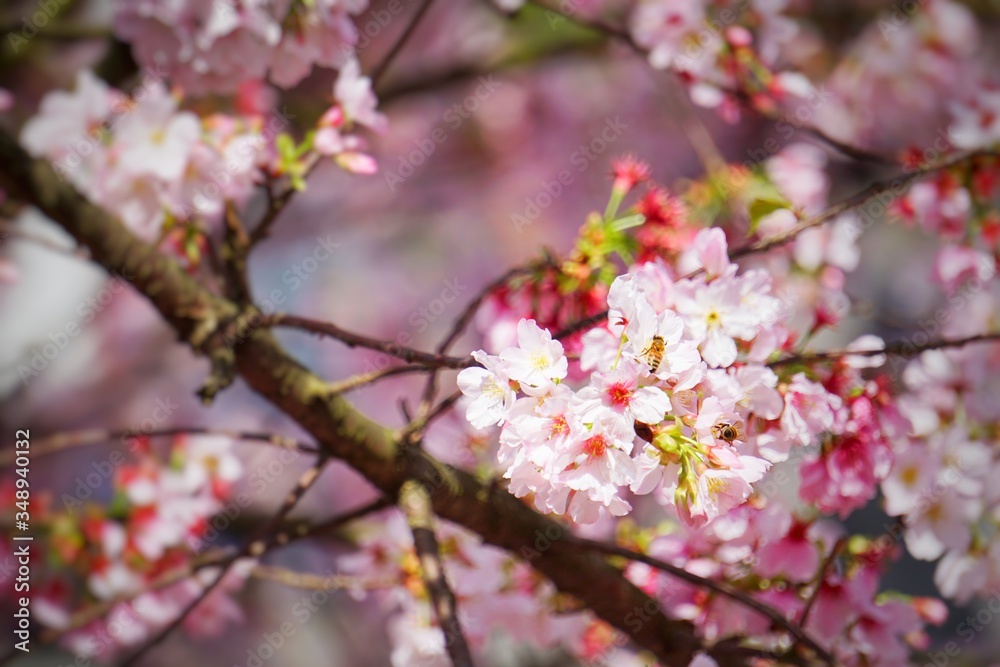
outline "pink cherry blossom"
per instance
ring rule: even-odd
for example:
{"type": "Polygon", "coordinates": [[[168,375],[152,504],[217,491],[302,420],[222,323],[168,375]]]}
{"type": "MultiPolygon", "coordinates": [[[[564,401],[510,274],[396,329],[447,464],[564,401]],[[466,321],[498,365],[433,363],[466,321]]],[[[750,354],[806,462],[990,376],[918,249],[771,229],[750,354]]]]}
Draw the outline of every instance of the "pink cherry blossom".
{"type": "Polygon", "coordinates": [[[473,367],[463,370],[458,377],[459,386],[465,395],[471,398],[466,414],[470,422],[476,429],[503,423],[514,402],[515,393],[510,386],[506,362],[479,351],[472,354],[483,367],[473,367]]]}
{"type": "Polygon", "coordinates": [[[566,377],[568,366],[561,343],[553,339],[549,332],[538,327],[534,320],[522,320],[517,326],[518,347],[506,349],[500,353],[500,358],[505,364],[505,372],[510,379],[524,384],[535,389],[543,390],[550,386],[554,380],[560,380],[566,377]]]}
{"type": "Polygon", "coordinates": [[[813,434],[836,431],[838,424],[838,415],[842,402],[840,398],[827,392],[822,386],[807,379],[804,374],[800,373],[794,376],[785,393],[785,407],[781,417],[781,426],[785,434],[804,445],[812,444],[813,434]]]}

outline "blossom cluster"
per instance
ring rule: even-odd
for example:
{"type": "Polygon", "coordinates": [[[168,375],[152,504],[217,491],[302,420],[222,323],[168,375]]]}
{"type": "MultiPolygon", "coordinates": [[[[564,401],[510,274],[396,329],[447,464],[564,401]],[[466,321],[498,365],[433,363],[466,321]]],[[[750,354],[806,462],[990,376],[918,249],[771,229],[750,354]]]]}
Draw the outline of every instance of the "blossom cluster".
{"type": "MultiPolygon", "coordinates": [[[[841,664],[850,666],[889,667],[907,664],[912,651],[929,645],[924,626],[943,623],[947,611],[939,599],[896,596],[888,599],[879,595],[881,576],[898,554],[890,538],[845,540],[843,529],[832,522],[793,512],[776,499],[758,495],[754,501],[701,528],[685,528],[666,534],[651,530],[639,531],[632,538],[644,543],[646,552],[670,564],[713,579],[729,581],[749,597],[768,606],[793,623],[797,623],[841,664]]],[[[766,648],[780,653],[785,639],[767,617],[748,611],[742,602],[679,580],[647,565],[635,562],[626,570],[630,579],[659,601],[668,615],[693,622],[703,636],[713,641],[739,636],[755,636],[766,648]]]]}
{"type": "Polygon", "coordinates": [[[693,102],[703,106],[720,108],[724,115],[733,118],[739,114],[732,93],[746,90],[763,102],[772,103],[771,98],[792,95],[804,97],[809,93],[808,79],[794,71],[775,73],[772,69],[784,47],[796,37],[800,29],[796,21],[783,14],[790,4],[782,0],[775,2],[719,2],[712,0],[645,0],[636,4],[629,20],[629,31],[636,44],[647,51],[650,64],[657,69],[671,69],[679,74],[689,87],[693,102]]]}
{"type": "Polygon", "coordinates": [[[378,131],[384,130],[385,118],[377,110],[369,79],[361,75],[357,60],[347,61],[334,87],[335,104],[322,116],[315,133],[302,147],[289,147],[290,119],[276,111],[269,113],[251,103],[245,104],[245,112],[232,115],[219,113],[203,116],[181,108],[178,93],[169,91],[159,79],[146,80],[131,96],[108,86],[87,69],[78,72],[74,92],[51,92],[43,99],[38,113],[24,125],[20,141],[31,155],[50,159],[58,174],[98,205],[115,214],[136,234],[148,240],[156,240],[182,223],[189,225],[186,238],[204,231],[201,225],[220,221],[227,203],[244,205],[259,184],[287,173],[295,177],[299,159],[309,150],[332,158],[347,171],[369,174],[377,170],[372,158],[363,152],[363,141],[355,130],[362,125],[378,131]]]}
{"type": "MultiPolygon", "coordinates": [[[[439,522],[436,529],[444,571],[456,600],[459,621],[472,649],[478,652],[486,649],[496,630],[502,630],[508,637],[540,647],[550,647],[561,644],[572,649],[594,618],[588,613],[572,613],[562,608],[555,588],[523,561],[500,549],[484,544],[479,537],[449,522],[439,522]]],[[[393,583],[376,593],[380,603],[390,615],[388,632],[392,645],[392,667],[448,667],[451,663],[445,643],[455,641],[442,633],[421,577],[421,567],[414,551],[412,533],[401,513],[393,510],[353,529],[358,551],[338,558],[338,565],[342,572],[393,583]]],[[[367,592],[356,588],[351,594],[361,599],[367,592]]]]}
{"type": "MultiPolygon", "coordinates": [[[[219,574],[219,567],[204,567],[189,575],[169,578],[170,573],[186,565],[208,540],[211,519],[221,511],[243,469],[229,438],[218,436],[178,436],[173,442],[166,461],[157,456],[144,437],[135,441],[142,445],[136,460],[123,463],[113,472],[114,498],[108,506],[83,501],[80,496],[63,495],[64,513],[51,508],[35,515],[46,527],[49,556],[66,566],[76,576],[60,576],[43,583],[43,593],[33,601],[33,611],[46,626],[61,632],[64,645],[78,655],[109,661],[122,649],[138,646],[174,620],[219,574]],[[73,608],[89,601],[111,605],[107,614],[80,626],[74,623],[73,608]]],[[[230,594],[242,588],[252,562],[247,558],[230,569],[223,580],[184,621],[185,628],[195,636],[216,636],[230,624],[243,621],[243,613],[230,594]]]]}
{"type": "Polygon", "coordinates": [[[317,0],[309,3],[292,0],[212,0],[208,2],[189,0],[165,3],[152,0],[123,0],[115,4],[114,28],[117,35],[132,44],[135,56],[141,65],[165,69],[173,81],[193,95],[235,91],[242,82],[266,80],[285,88],[295,85],[308,75],[314,65],[340,69],[351,59],[358,34],[350,16],[360,13],[368,6],[367,0],[317,0]]]}
{"type": "Polygon", "coordinates": [[[848,415],[841,398],[799,372],[779,389],[778,376],[764,363],[788,338],[782,323],[782,302],[771,294],[771,277],[762,270],[739,271],[729,260],[725,237],[718,228],[700,231],[682,265],[692,268],[690,277],[675,277],[664,263],[648,263],[614,280],[608,295],[608,327],[591,330],[583,338],[578,373],[583,385],[573,389],[563,345],[530,319],[517,325],[517,344],[492,356],[480,350],[473,355],[480,365],[461,372],[457,382],[469,400],[466,416],[475,428],[502,425],[498,461],[516,497],[530,496],[538,510],[569,516],[579,523],[594,523],[604,512],[619,517],[631,511],[627,493],[652,494],[665,506],[674,506],[687,523],[698,526],[744,503],[772,463],[786,459],[791,449],[843,431],[848,415]]]}
{"type": "Polygon", "coordinates": [[[1000,405],[996,370],[1000,361],[997,345],[988,342],[968,346],[959,350],[933,350],[924,352],[904,368],[903,379],[907,390],[899,399],[900,409],[913,427],[894,443],[896,464],[881,486],[887,513],[903,522],[899,530],[911,555],[921,560],[938,561],[935,581],[942,595],[964,604],[978,593],[1000,585],[1000,533],[997,522],[1000,500],[992,480],[999,467],[996,425],[1000,416],[1000,405]]]}

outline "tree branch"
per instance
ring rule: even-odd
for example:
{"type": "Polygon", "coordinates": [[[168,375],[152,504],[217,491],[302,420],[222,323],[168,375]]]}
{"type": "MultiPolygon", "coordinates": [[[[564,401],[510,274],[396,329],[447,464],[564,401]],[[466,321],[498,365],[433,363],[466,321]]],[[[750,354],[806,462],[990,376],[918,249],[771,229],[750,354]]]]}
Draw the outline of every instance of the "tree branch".
{"type": "Polygon", "coordinates": [[[413,533],[414,546],[421,569],[422,579],[429,596],[431,605],[443,633],[445,646],[454,667],[474,667],[471,652],[458,619],[457,601],[446,579],[438,543],[434,530],[434,516],[429,492],[420,481],[410,480],[404,484],[400,492],[400,506],[413,533]]]}
{"type": "Polygon", "coordinates": [[[326,576],[294,571],[284,568],[272,566],[258,566],[253,569],[251,574],[256,578],[279,583],[292,588],[332,591],[337,590],[372,590],[390,588],[400,583],[398,578],[366,579],[353,576],[338,575],[326,576]]]}
{"type": "MultiPolygon", "coordinates": [[[[279,194],[275,196],[269,183],[266,187],[267,203],[267,208],[261,220],[249,234],[246,246],[247,254],[259,243],[268,237],[274,224],[290,202],[298,190],[289,185],[279,194]]],[[[303,175],[303,181],[316,169],[322,157],[316,153],[311,153],[307,158],[303,175]]]]}
{"type": "Polygon", "coordinates": [[[424,0],[417,10],[413,18],[407,26],[399,39],[395,42],[381,62],[372,71],[370,77],[373,89],[376,88],[392,63],[405,45],[412,36],[431,5],[433,0],[424,0]]]}
{"type": "MultiPolygon", "coordinates": [[[[75,448],[96,445],[126,438],[148,437],[152,438],[185,435],[194,435],[221,436],[238,440],[261,442],[285,449],[314,454],[319,453],[319,449],[314,445],[298,441],[279,434],[248,432],[234,430],[199,427],[177,427],[140,433],[136,433],[130,430],[113,430],[97,429],[58,433],[40,439],[32,443],[32,455],[36,457],[48,455],[75,448]]],[[[0,466],[12,465],[17,451],[10,450],[0,453],[0,466]]]]}
{"type": "Polygon", "coordinates": [[[807,364],[820,361],[836,361],[851,356],[869,357],[884,355],[895,355],[909,358],[928,350],[962,347],[974,343],[1000,340],[1000,331],[984,334],[975,335],[957,339],[941,339],[930,341],[924,344],[916,345],[906,339],[887,344],[884,349],[860,350],[853,350],[845,349],[821,352],[799,354],[772,361],[766,364],[772,368],[786,365],[801,364],[807,364]]]}
{"type": "Polygon", "coordinates": [[[996,152],[985,150],[962,153],[940,162],[907,172],[902,173],[888,179],[876,182],[844,200],[829,207],[817,215],[784,232],[761,239],[754,243],[735,250],[730,253],[730,259],[736,259],[748,255],[761,253],[788,243],[804,231],[824,224],[844,213],[861,206],[886,193],[896,196],[903,194],[914,181],[929,174],[947,170],[982,157],[996,156],[996,152]]]}
{"type": "MultiPolygon", "coordinates": [[[[236,551],[231,548],[217,548],[205,552],[178,566],[165,571],[147,584],[143,591],[129,596],[122,596],[96,603],[73,614],[65,628],[48,630],[41,634],[42,643],[53,644],[66,634],[83,627],[104,616],[120,604],[129,604],[144,593],[160,590],[189,577],[201,570],[228,562],[236,551]]],[[[391,506],[391,502],[383,497],[365,505],[343,513],[318,524],[312,525],[303,523],[285,527],[273,533],[265,546],[265,552],[297,540],[324,537],[363,517],[391,506]]],[[[0,664],[5,664],[6,660],[0,660],[0,664]]]]}
{"type": "Polygon", "coordinates": [[[382,352],[410,363],[420,364],[430,368],[445,368],[460,369],[477,363],[470,357],[456,357],[426,352],[403,346],[393,341],[380,340],[347,331],[331,323],[294,315],[275,313],[262,319],[262,327],[289,327],[303,330],[317,335],[331,337],[341,341],[349,347],[360,347],[382,352]]]}
{"type": "MultiPolygon", "coordinates": [[[[512,268],[483,287],[479,292],[467,305],[453,325],[446,336],[436,348],[435,352],[440,355],[444,355],[460,336],[464,333],[484,301],[496,290],[507,285],[511,280],[524,275],[529,275],[533,272],[545,266],[554,266],[552,259],[547,256],[543,260],[532,262],[524,266],[512,268]]],[[[411,426],[411,431],[415,433],[422,428],[430,411],[437,392],[437,370],[431,370],[426,382],[416,420],[411,426]],[[423,424],[418,427],[417,423],[423,424]]]]}
{"type": "MultiPolygon", "coordinates": [[[[338,395],[328,393],[326,383],[287,354],[267,330],[257,329],[233,350],[236,369],[250,387],[296,421],[320,443],[324,451],[352,466],[389,497],[395,498],[406,479],[420,479],[429,485],[435,514],[481,535],[486,542],[521,555],[522,548],[531,549],[539,535],[565,533],[565,529],[553,520],[539,514],[504,490],[481,482],[472,475],[438,462],[424,452],[401,456],[392,432],[364,416],[338,395]]],[[[60,180],[48,164],[30,159],[7,132],[0,131],[0,182],[22,200],[30,201],[90,249],[94,260],[109,270],[135,276],[131,283],[150,300],[183,341],[203,355],[206,341],[219,336],[219,324],[238,315],[238,305],[210,293],[175,261],[133,236],[120,222],[86,200],[60,180]]],[[[688,664],[695,652],[704,648],[691,623],[669,619],[659,611],[638,628],[628,622],[631,612],[655,603],[644,593],[622,577],[620,571],[595,554],[584,552],[565,540],[554,540],[549,548],[529,561],[562,592],[575,596],[596,615],[631,636],[635,642],[667,664],[688,664]]],[[[723,666],[741,665],[751,650],[716,646],[707,650],[723,666]]]]}
{"type": "Polygon", "coordinates": [[[847,543],[846,538],[840,538],[833,546],[830,552],[822,563],[816,576],[815,587],[812,591],[804,606],[797,622],[798,626],[804,628],[808,621],[811,612],[821,590],[823,582],[847,543]]]}

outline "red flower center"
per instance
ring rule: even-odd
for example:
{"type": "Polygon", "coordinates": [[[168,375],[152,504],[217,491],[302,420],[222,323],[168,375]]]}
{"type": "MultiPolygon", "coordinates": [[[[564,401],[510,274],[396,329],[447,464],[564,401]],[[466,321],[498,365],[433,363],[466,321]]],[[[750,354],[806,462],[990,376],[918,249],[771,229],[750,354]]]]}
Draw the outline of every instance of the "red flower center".
{"type": "Polygon", "coordinates": [[[607,392],[611,400],[613,406],[626,407],[630,404],[633,393],[632,389],[624,383],[620,382],[612,385],[608,388],[607,392]]]}
{"type": "Polygon", "coordinates": [[[584,443],[583,450],[591,460],[592,459],[603,457],[607,449],[607,443],[602,435],[597,435],[590,438],[584,443]]]}

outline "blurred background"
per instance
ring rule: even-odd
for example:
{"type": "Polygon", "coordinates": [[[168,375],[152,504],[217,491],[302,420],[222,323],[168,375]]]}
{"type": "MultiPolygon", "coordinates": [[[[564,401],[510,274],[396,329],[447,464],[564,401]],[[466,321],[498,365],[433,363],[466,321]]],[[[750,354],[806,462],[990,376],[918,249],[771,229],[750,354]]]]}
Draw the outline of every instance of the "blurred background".
{"type": "MultiPolygon", "coordinates": [[[[694,107],[675,76],[654,70],[627,45],[529,6],[508,17],[483,0],[436,2],[376,88],[391,130],[370,145],[381,173],[356,177],[324,163],[310,177],[308,190],[296,198],[249,264],[257,301],[277,292],[288,300],[279,309],[329,321],[380,339],[412,338],[412,347],[430,350],[484,284],[547,247],[564,254],[589,211],[603,209],[609,191],[610,159],[630,152],[651,164],[653,179],[678,192],[705,169],[690,139],[693,128],[705,127],[728,162],[756,162],[800,141],[816,144],[826,154],[831,202],[886,174],[886,169],[846,159],[804,135],[784,136],[772,121],[747,113],[728,123],[714,110],[694,107]],[[538,198],[563,170],[571,170],[572,180],[556,198],[538,198]],[[427,151],[427,139],[439,127],[445,139],[427,151]],[[326,260],[314,261],[316,248],[336,245],[326,260]],[[586,151],[604,131],[604,149],[586,151]]],[[[0,284],[0,434],[30,428],[34,440],[56,432],[95,428],[138,430],[153,420],[158,428],[196,425],[306,436],[239,381],[206,409],[195,395],[209,368],[182,345],[145,300],[84,260],[8,234],[0,242],[0,254],[19,274],[12,284],[0,284]],[[36,376],[23,380],[16,369],[72,321],[83,330],[36,376]]],[[[913,24],[887,36],[879,32],[878,17],[894,8],[891,2],[792,2],[786,13],[796,18],[796,27],[781,55],[833,92],[833,102],[818,108],[811,121],[836,125],[843,109],[854,109],[867,147],[886,155],[929,143],[970,71],[945,71],[940,63],[899,62],[872,53],[891,53],[913,24]]],[[[847,279],[854,305],[840,340],[819,339],[815,347],[842,344],[867,331],[893,340],[939,308],[940,295],[928,280],[934,240],[898,225],[876,224],[861,237],[861,267],[847,279]]],[[[16,131],[48,90],[71,87],[76,70],[90,66],[111,80],[134,70],[127,47],[106,36],[113,3],[99,0],[62,1],[61,24],[91,27],[96,34],[48,36],[16,54],[0,45],[0,86],[14,92],[17,106],[0,123],[16,131]]],[[[388,640],[374,604],[334,592],[278,655],[262,664],[387,665],[388,640]]],[[[197,641],[175,632],[144,664],[250,665],[249,658],[305,593],[254,580],[240,596],[248,621],[220,638],[197,641]]],[[[247,443],[239,452],[246,471],[268,479],[261,491],[241,482],[254,501],[223,539],[235,545],[275,507],[308,461],[269,468],[275,450],[247,443]]],[[[277,335],[295,356],[325,378],[336,379],[387,365],[387,357],[283,329],[277,335]]],[[[336,463],[303,501],[298,516],[322,518],[373,497],[370,487],[347,468],[336,463]]],[[[120,444],[113,442],[41,459],[32,469],[33,483],[57,499],[120,444]]],[[[390,425],[403,424],[400,401],[418,402],[423,376],[405,376],[352,392],[350,398],[365,414],[390,425]]],[[[406,0],[385,27],[371,22],[386,3],[377,1],[355,21],[362,28],[360,58],[365,72],[381,61],[419,8],[418,0],[406,0]]],[[[304,84],[276,98],[295,128],[310,128],[329,104],[335,73],[316,68],[304,84]]],[[[975,25],[976,42],[963,45],[980,62],[995,63],[1000,2],[962,2],[975,25]]],[[[905,559],[883,582],[915,594],[934,595],[933,565],[905,559]]],[[[954,665],[985,665],[1000,653],[1000,625],[983,632],[954,665]]],[[[35,212],[21,211],[17,227],[65,248],[73,248],[67,236],[35,212]]],[[[560,655],[533,655],[513,646],[495,665],[571,665],[560,655]]],[[[296,547],[283,563],[322,572],[329,552],[296,547]]],[[[70,654],[41,646],[13,665],[70,665],[70,654]]],[[[889,520],[872,508],[850,517],[850,530],[878,534],[889,520]]],[[[3,2],[0,23],[15,27],[37,2],[3,2]]],[[[957,611],[937,632],[936,642],[953,640],[957,622],[983,605],[957,611]]],[[[478,348],[481,340],[472,332],[454,348],[458,354],[478,348]]],[[[455,427],[446,417],[431,434],[444,440],[455,427]]],[[[94,501],[110,501],[111,484],[94,489],[94,501]]],[[[248,219],[263,214],[263,198],[250,203],[248,219]]],[[[454,373],[443,373],[444,392],[453,389],[454,373]]],[[[584,15],[594,3],[578,0],[584,15]]],[[[959,48],[942,40],[937,49],[959,48]]]]}

